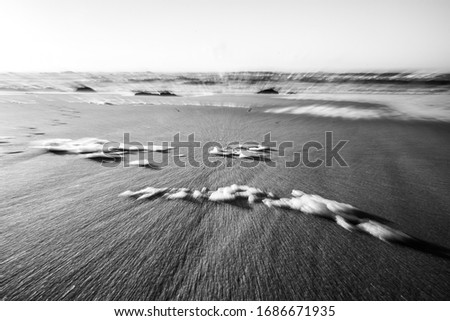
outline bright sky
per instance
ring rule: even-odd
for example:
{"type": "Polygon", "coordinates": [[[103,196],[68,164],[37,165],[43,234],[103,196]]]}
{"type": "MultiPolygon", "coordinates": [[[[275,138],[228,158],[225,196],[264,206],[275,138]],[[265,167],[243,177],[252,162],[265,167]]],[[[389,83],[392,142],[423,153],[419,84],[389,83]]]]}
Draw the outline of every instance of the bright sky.
{"type": "Polygon", "coordinates": [[[212,0],[0,0],[0,71],[146,71],[226,71],[249,70],[299,71],[348,71],[395,70],[450,71],[450,0],[444,0],[212,0]]]}

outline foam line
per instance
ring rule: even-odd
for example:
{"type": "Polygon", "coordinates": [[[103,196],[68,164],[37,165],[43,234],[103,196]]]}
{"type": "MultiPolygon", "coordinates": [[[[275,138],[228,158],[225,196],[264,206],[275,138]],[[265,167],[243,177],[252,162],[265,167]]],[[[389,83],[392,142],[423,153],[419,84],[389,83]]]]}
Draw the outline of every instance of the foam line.
{"type": "Polygon", "coordinates": [[[157,188],[149,187],[135,192],[127,191],[119,195],[126,197],[136,197],[140,199],[159,197],[163,197],[169,200],[185,200],[208,201],[218,203],[226,203],[245,202],[246,208],[255,203],[261,203],[270,208],[275,207],[293,210],[308,215],[318,216],[334,222],[339,226],[351,232],[355,231],[367,234],[386,242],[401,244],[422,251],[445,257],[450,259],[450,250],[444,247],[424,241],[418,239],[388,225],[390,221],[360,210],[351,205],[324,198],[318,195],[305,193],[299,190],[292,190],[292,197],[280,198],[270,192],[266,192],[258,188],[234,184],[219,188],[215,191],[210,191],[205,188],[201,190],[193,190],[185,188],[157,188]]]}
{"type": "Polygon", "coordinates": [[[365,109],[357,108],[349,106],[345,107],[337,107],[330,105],[323,105],[313,104],[315,105],[297,107],[297,106],[278,108],[271,108],[266,110],[265,112],[268,113],[287,114],[302,115],[304,114],[309,115],[325,117],[357,119],[374,119],[387,118],[395,116],[393,112],[380,109],[365,109]]]}

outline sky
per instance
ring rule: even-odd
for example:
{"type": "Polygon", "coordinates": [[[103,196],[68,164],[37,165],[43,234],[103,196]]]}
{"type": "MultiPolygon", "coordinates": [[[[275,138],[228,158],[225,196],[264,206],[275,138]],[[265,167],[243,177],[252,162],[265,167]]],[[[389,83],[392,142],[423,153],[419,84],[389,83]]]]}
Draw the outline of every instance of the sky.
{"type": "Polygon", "coordinates": [[[123,71],[188,72],[262,70],[295,72],[308,71],[400,71],[404,70],[450,72],[450,0],[444,0],[258,0],[20,0],[2,0],[0,6],[0,72],[123,71]]]}

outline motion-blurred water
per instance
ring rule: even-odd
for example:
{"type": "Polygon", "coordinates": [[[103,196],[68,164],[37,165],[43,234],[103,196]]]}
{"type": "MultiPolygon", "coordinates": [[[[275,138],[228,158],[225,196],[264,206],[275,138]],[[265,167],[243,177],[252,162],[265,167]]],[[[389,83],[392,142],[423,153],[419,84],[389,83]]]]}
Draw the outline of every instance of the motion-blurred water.
{"type": "Polygon", "coordinates": [[[339,74],[323,73],[284,73],[260,72],[163,74],[147,72],[131,73],[84,73],[64,72],[62,73],[14,73],[0,74],[0,102],[18,104],[36,104],[41,98],[40,94],[60,94],[58,98],[71,103],[76,102],[103,105],[150,104],[204,105],[248,108],[253,107],[286,107],[276,111],[295,114],[311,114],[317,116],[353,118],[391,118],[407,120],[415,120],[450,121],[450,74],[385,73],[343,73],[339,74]],[[260,103],[253,101],[250,105],[241,100],[232,99],[232,95],[243,95],[254,94],[271,88],[272,95],[261,95],[267,97],[276,97],[291,100],[289,104],[260,99],[260,103]],[[218,101],[207,99],[213,95],[227,95],[231,97],[218,101]],[[150,93],[155,96],[135,96],[136,92],[150,93]],[[80,92],[76,89],[87,87],[92,90],[80,92]],[[179,97],[159,95],[163,92],[179,97]],[[370,109],[363,104],[371,103],[370,109]]]}
{"type": "Polygon", "coordinates": [[[387,73],[286,73],[260,72],[210,73],[161,73],[143,72],[103,73],[84,73],[64,72],[62,73],[12,73],[0,74],[0,91],[14,91],[37,92],[41,91],[72,92],[81,85],[89,86],[98,92],[129,92],[143,90],[173,90],[176,94],[183,95],[225,94],[233,93],[240,94],[254,93],[260,90],[273,87],[281,94],[314,93],[394,93],[421,94],[448,93],[450,89],[450,74],[387,73]]]}

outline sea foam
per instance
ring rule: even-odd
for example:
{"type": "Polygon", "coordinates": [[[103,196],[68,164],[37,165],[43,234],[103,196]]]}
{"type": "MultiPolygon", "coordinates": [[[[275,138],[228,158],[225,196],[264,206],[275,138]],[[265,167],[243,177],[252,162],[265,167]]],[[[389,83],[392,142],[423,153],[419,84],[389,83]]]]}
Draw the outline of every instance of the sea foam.
{"type": "Polygon", "coordinates": [[[356,119],[374,119],[387,118],[397,116],[394,112],[390,112],[383,109],[361,109],[349,106],[347,107],[337,107],[330,105],[323,105],[316,104],[308,106],[297,106],[277,108],[271,108],[264,111],[267,113],[288,114],[301,115],[310,115],[315,116],[324,117],[356,119]]]}
{"type": "Polygon", "coordinates": [[[351,232],[355,231],[367,234],[386,242],[399,243],[420,250],[446,257],[450,257],[448,249],[418,239],[388,225],[385,219],[362,211],[351,205],[322,197],[314,194],[309,194],[299,190],[293,190],[290,197],[280,198],[271,193],[255,187],[234,184],[229,186],[221,187],[214,191],[204,188],[200,190],[194,190],[186,188],[160,188],[148,187],[134,192],[126,191],[118,196],[127,197],[134,197],[140,200],[149,198],[162,197],[168,200],[188,200],[200,202],[205,201],[221,203],[247,202],[248,207],[256,203],[260,203],[270,208],[281,208],[291,210],[308,215],[322,217],[334,222],[339,226],[351,232]]]}

